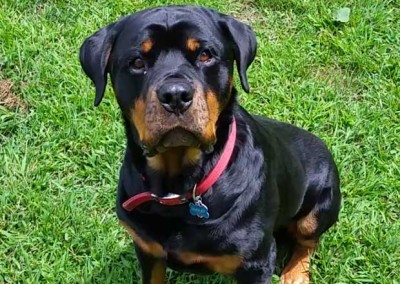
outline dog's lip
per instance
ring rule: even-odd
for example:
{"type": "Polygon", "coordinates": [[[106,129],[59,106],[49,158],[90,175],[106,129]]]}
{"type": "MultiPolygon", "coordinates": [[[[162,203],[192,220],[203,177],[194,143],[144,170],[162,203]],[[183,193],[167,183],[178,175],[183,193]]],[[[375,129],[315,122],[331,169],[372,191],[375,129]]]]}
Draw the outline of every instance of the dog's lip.
{"type": "Polygon", "coordinates": [[[167,131],[158,137],[155,143],[149,144],[142,144],[142,148],[145,156],[151,157],[159,153],[162,153],[174,147],[194,147],[198,148],[205,153],[208,154],[214,151],[214,146],[216,142],[216,139],[212,141],[208,142],[204,141],[201,135],[189,130],[185,129],[181,127],[177,127],[167,131]],[[164,139],[171,135],[173,139],[176,132],[180,133],[184,133],[189,136],[183,139],[180,144],[178,143],[171,143],[168,139],[164,139]]]}
{"type": "Polygon", "coordinates": [[[199,147],[201,143],[199,135],[191,131],[181,127],[177,127],[168,131],[162,135],[157,143],[155,148],[156,148],[158,152],[162,152],[169,148],[174,147],[199,147]]]}

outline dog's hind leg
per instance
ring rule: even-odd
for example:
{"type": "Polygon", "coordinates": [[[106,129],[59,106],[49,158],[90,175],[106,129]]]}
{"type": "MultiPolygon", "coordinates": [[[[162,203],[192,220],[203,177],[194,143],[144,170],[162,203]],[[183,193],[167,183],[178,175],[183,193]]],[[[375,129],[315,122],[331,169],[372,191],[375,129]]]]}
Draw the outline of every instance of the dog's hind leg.
{"type": "Polygon", "coordinates": [[[284,269],[281,276],[281,283],[286,284],[306,284],[310,283],[309,269],[310,267],[310,259],[317,246],[320,236],[334,224],[337,220],[340,206],[340,195],[338,182],[334,182],[332,185],[324,187],[320,190],[316,203],[308,214],[299,218],[290,225],[288,229],[290,234],[294,237],[296,243],[293,252],[291,259],[284,269]]]}
{"type": "Polygon", "coordinates": [[[313,230],[313,222],[312,212],[310,214],[296,222],[296,224],[292,227],[297,226],[291,229],[295,238],[296,244],[294,248],[293,253],[289,262],[285,267],[282,273],[281,278],[281,283],[286,284],[308,284],[310,281],[309,273],[310,261],[311,256],[315,250],[317,245],[318,239],[314,238],[308,239],[305,236],[306,230],[313,230]]]}

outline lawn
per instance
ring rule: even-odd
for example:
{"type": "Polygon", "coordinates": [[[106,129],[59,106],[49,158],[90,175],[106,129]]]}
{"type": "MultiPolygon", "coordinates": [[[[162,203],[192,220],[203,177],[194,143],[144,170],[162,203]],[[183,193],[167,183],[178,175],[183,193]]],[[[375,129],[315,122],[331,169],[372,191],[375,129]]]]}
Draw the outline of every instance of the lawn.
{"type": "MultiPolygon", "coordinates": [[[[125,143],[119,112],[110,89],[99,108],[93,108],[94,88],[82,72],[78,59],[78,49],[83,40],[99,28],[129,13],[148,7],[185,2],[162,0],[87,1],[1,0],[0,8],[0,283],[137,283],[140,278],[140,271],[128,236],[118,224],[114,210],[117,180],[125,143]]],[[[306,128],[324,139],[334,155],[341,173],[343,201],[339,222],[324,236],[312,263],[312,283],[400,283],[400,2],[393,0],[324,1],[320,0],[199,0],[191,3],[209,6],[233,15],[252,25],[257,35],[259,46],[257,58],[249,71],[251,94],[240,93],[240,101],[247,109],[306,128]],[[332,20],[334,11],[342,6],[351,8],[350,22],[337,24],[332,20]]],[[[169,272],[169,283],[232,283],[230,279],[217,276],[205,277],[169,272]]]]}

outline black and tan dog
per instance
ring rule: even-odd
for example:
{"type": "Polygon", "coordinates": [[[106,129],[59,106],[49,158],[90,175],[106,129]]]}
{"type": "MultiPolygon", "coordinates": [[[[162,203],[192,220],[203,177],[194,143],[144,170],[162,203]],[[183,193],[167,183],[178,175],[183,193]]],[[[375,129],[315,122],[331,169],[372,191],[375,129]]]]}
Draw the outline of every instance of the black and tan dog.
{"type": "Polygon", "coordinates": [[[120,173],[117,203],[117,212],[121,223],[133,237],[138,258],[142,267],[143,283],[164,283],[166,267],[198,273],[216,272],[231,275],[240,283],[270,283],[275,266],[277,234],[292,236],[294,243],[293,253],[281,276],[282,283],[309,283],[309,260],[321,236],[338,218],[340,199],[338,171],[330,154],[322,141],[308,132],[287,124],[265,118],[249,115],[237,102],[237,93],[233,85],[233,74],[235,61],[243,90],[249,91],[246,73],[256,54],[256,38],[250,27],[230,17],[205,8],[189,6],[173,6],[145,10],[123,18],[100,30],[86,40],[81,48],[80,59],[84,70],[96,86],[95,106],[101,102],[109,73],[126,128],[127,146],[124,160],[120,173]]]}

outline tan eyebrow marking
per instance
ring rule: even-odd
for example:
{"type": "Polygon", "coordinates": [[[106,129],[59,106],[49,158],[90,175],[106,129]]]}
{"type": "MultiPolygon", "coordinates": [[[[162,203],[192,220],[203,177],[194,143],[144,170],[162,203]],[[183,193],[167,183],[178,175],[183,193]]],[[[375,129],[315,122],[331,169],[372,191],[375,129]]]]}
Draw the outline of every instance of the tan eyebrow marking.
{"type": "Polygon", "coordinates": [[[144,53],[148,53],[152,48],[154,44],[152,40],[151,39],[147,39],[141,43],[141,51],[144,53]]]}
{"type": "Polygon", "coordinates": [[[200,46],[200,44],[197,39],[193,38],[188,38],[187,42],[186,43],[187,49],[193,52],[197,50],[200,46]]]}

